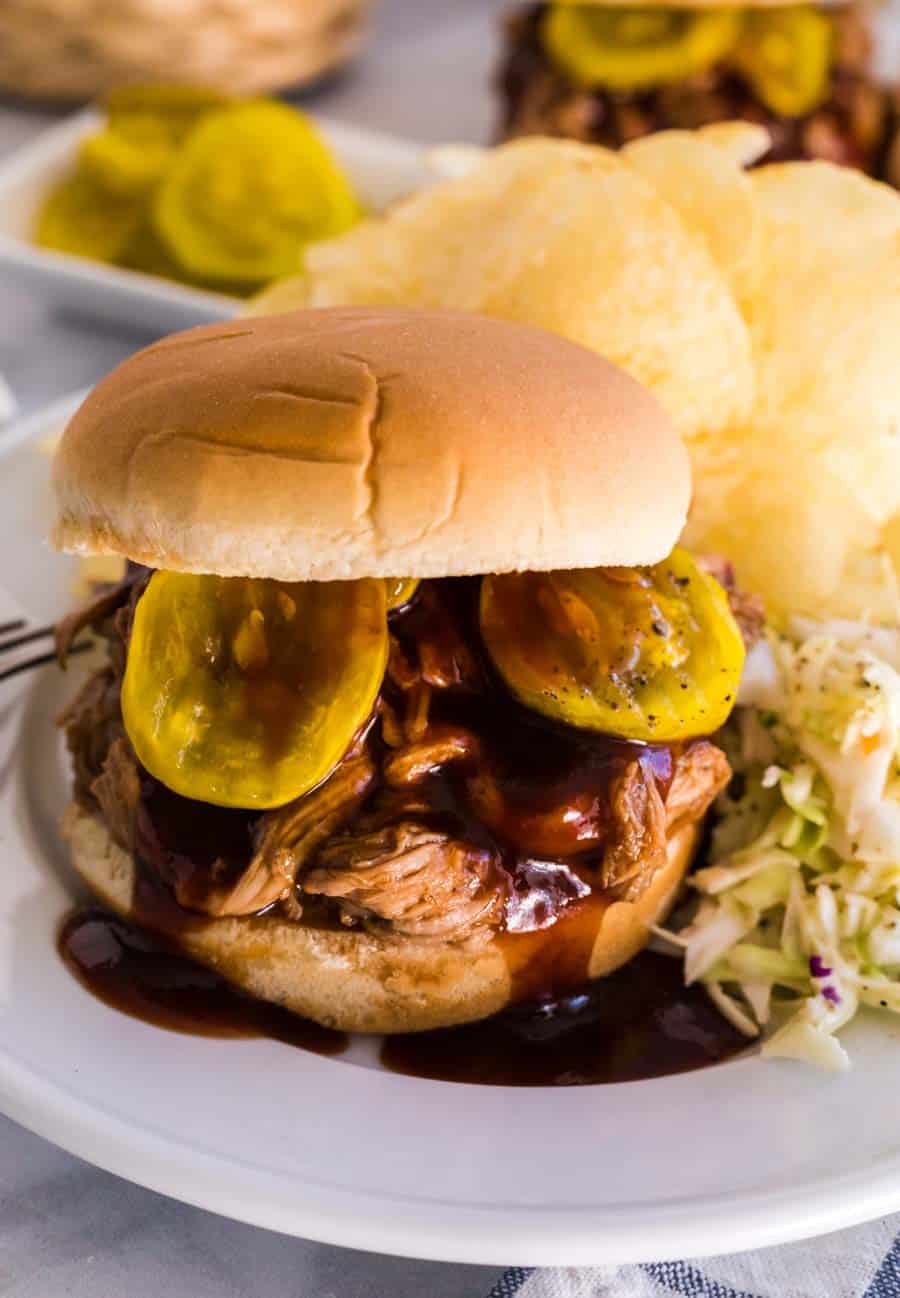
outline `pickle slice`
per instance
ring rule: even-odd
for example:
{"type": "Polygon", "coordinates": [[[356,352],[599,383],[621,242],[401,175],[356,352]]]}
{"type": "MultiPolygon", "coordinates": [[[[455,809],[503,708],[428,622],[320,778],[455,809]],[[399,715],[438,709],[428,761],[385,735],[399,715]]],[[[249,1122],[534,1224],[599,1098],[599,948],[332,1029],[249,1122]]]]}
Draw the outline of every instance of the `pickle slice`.
{"type": "Polygon", "coordinates": [[[343,232],[359,218],[360,209],[349,183],[311,123],[296,110],[275,102],[255,101],[211,113],[200,122],[185,141],[155,196],[153,214],[158,232],[179,264],[188,272],[201,278],[257,285],[301,270],[305,244],[343,232]]]}
{"type": "Polygon", "coordinates": [[[203,289],[238,297],[245,296],[252,291],[247,285],[218,280],[212,281],[188,274],[179,266],[157,234],[154,225],[145,215],[134,236],[116,263],[124,268],[162,277],[203,289]]]}
{"type": "Polygon", "coordinates": [[[135,235],[141,221],[141,206],[130,199],[116,198],[85,174],[76,172],[63,180],[51,190],[39,212],[35,233],[36,242],[43,247],[70,254],[107,262],[116,262],[135,235]]]}
{"type": "Polygon", "coordinates": [[[481,588],[480,625],[487,651],[512,693],[525,705],[565,724],[635,740],[668,742],[712,733],[725,721],[734,704],[744,659],[744,645],[721,585],[699,568],[685,551],[677,548],[666,561],[649,568],[588,569],[485,577],[481,588]]]}
{"type": "Polygon", "coordinates": [[[613,90],[628,91],[681,80],[716,64],[736,46],[743,19],[737,9],[678,9],[561,3],[551,5],[542,27],[542,40],[552,60],[571,80],[586,87],[606,87],[613,90]]]}
{"type": "Polygon", "coordinates": [[[389,578],[385,580],[387,599],[387,608],[389,612],[399,609],[411,601],[419,585],[419,578],[389,578]]]}
{"type": "Polygon", "coordinates": [[[168,142],[160,139],[137,142],[114,130],[108,128],[84,139],[78,152],[78,165],[82,173],[111,195],[126,199],[140,199],[150,192],[162,176],[172,156],[172,149],[168,142]]]}
{"type": "Polygon", "coordinates": [[[743,32],[732,60],[764,105],[783,118],[802,116],[814,110],[828,96],[833,32],[831,19],[809,6],[789,6],[770,10],[748,11],[743,32]]]}
{"type": "Polygon", "coordinates": [[[178,85],[132,85],[113,90],[106,100],[107,127],[84,141],[79,152],[79,164],[88,175],[111,193],[123,196],[145,196],[159,182],[178,148],[202,116],[229,103],[225,96],[202,88],[178,85]]]}
{"type": "Polygon", "coordinates": [[[230,96],[210,88],[183,84],[147,84],[139,83],[116,87],[107,94],[104,104],[110,122],[118,128],[124,127],[129,119],[144,117],[173,121],[179,119],[188,126],[204,114],[233,102],[230,96]]]}
{"type": "Polygon", "coordinates": [[[372,711],[384,674],[388,648],[385,590],[382,580],[327,583],[284,583],[265,580],[203,576],[157,571],[137,605],[122,692],[123,722],[139,759],[150,773],[182,796],[223,806],[260,810],[285,804],[319,784],[334,768],[372,711]]]}
{"type": "Polygon", "coordinates": [[[156,234],[155,230],[145,215],[133,238],[121,256],[119,264],[126,268],[171,279],[180,279],[183,283],[187,279],[156,234]]]}

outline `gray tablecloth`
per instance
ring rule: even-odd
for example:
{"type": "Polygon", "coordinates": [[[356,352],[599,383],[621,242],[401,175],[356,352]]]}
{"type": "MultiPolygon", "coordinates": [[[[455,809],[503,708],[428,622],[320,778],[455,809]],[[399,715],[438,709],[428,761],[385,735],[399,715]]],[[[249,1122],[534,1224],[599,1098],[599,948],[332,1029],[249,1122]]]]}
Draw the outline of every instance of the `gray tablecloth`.
{"type": "MultiPolygon", "coordinates": [[[[127,1184],[78,1161],[0,1117],[0,1295],[7,1298],[108,1298],[116,1293],[141,1298],[335,1298],[484,1298],[498,1273],[491,1269],[411,1262],[336,1249],[282,1237],[216,1217],[127,1184]]],[[[309,103],[321,112],[426,141],[488,139],[493,109],[487,89],[497,0],[382,0],[376,44],[356,67],[316,94],[309,103]]],[[[96,380],[148,339],[146,335],[58,313],[51,297],[21,292],[0,278],[0,373],[9,381],[23,414],[96,380]]],[[[0,101],[0,157],[56,120],[53,114],[0,101]]]]}

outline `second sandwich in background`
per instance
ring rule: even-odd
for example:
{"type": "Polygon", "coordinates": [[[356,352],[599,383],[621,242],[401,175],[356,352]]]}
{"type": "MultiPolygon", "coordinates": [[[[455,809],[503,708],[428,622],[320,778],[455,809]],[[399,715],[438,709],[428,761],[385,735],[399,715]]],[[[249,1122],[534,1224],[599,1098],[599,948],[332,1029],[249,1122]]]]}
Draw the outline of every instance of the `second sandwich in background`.
{"type": "Polygon", "coordinates": [[[693,129],[720,121],[743,119],[766,126],[773,142],[765,161],[817,159],[854,167],[896,185],[900,182],[897,93],[893,86],[881,83],[873,69],[873,23],[865,5],[859,3],[786,5],[776,0],[750,0],[746,3],[610,5],[601,0],[546,0],[510,11],[500,80],[504,137],[533,134],[567,137],[615,148],[656,130],[693,129]]]}

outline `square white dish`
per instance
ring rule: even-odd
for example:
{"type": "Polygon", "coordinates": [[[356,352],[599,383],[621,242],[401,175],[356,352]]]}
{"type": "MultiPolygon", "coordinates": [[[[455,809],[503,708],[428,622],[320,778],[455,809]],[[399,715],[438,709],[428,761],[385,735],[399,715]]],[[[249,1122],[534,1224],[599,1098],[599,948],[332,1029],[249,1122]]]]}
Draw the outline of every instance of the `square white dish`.
{"type": "MultiPolygon", "coordinates": [[[[80,140],[99,126],[102,116],[92,108],[73,115],[0,162],[0,271],[24,285],[51,291],[58,305],[106,320],[163,332],[229,317],[239,309],[240,299],[181,285],[161,278],[39,248],[30,240],[37,209],[50,188],[74,162],[80,140]]],[[[424,149],[400,139],[316,117],[320,129],[351,178],[365,206],[376,211],[425,184],[430,176],[424,149]]]]}

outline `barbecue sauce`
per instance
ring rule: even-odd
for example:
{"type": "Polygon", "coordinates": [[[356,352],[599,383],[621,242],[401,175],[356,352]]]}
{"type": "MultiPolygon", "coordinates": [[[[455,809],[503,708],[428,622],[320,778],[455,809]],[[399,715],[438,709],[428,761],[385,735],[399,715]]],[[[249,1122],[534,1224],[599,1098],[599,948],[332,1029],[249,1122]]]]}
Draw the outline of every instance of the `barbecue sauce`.
{"type": "MultiPolygon", "coordinates": [[[[566,996],[518,1005],[482,1022],[463,1027],[386,1038],[381,1051],[381,1064],[392,1071],[436,1080],[507,1086],[561,1086],[633,1081],[687,1071],[726,1060],[746,1048],[746,1040],[720,1016],[699,988],[684,988],[680,962],[646,951],[617,973],[566,996]]],[[[131,925],[95,908],[73,912],[63,924],[58,941],[60,955],[77,979],[100,1000],[123,1013],[171,1031],[216,1038],[267,1038],[323,1055],[338,1056],[348,1047],[348,1037],[235,991],[225,981],[131,925]]]]}
{"type": "Polygon", "coordinates": [[[628,1082],[688,1071],[724,1061],[747,1047],[747,1040],[724,1020],[699,988],[684,988],[681,961],[646,951],[622,969],[567,996],[515,1006],[487,1020],[462,1027],[386,1038],[381,1053],[382,1064],[392,1071],[436,1080],[506,1086],[564,1086],[628,1082]]]}
{"type": "Polygon", "coordinates": [[[345,1034],[321,1027],[273,1005],[239,993],[221,978],[153,938],[141,930],[102,911],[89,909],[76,911],[65,920],[58,936],[58,949],[68,968],[99,1000],[130,1016],[176,1032],[215,1038],[268,1038],[324,1055],[339,1055],[349,1043],[345,1034]]]}

